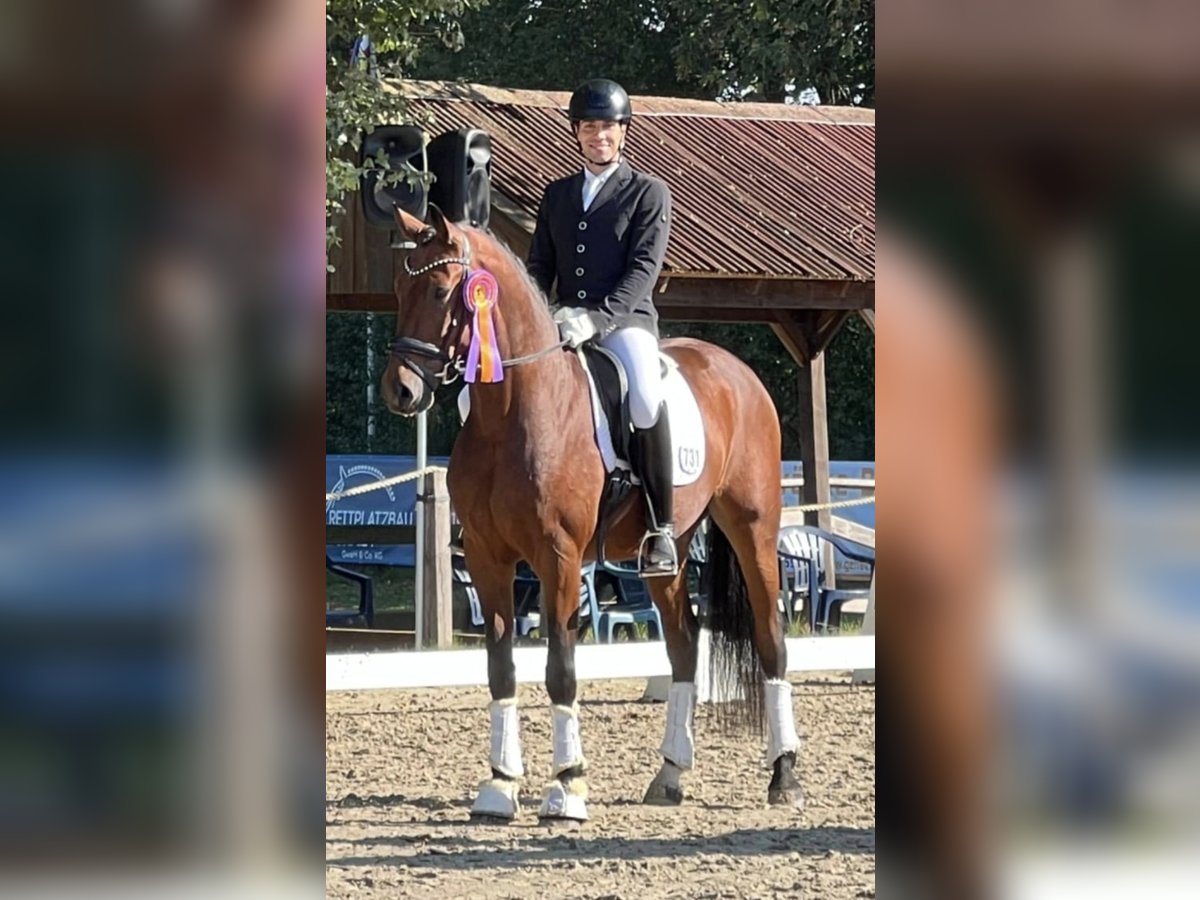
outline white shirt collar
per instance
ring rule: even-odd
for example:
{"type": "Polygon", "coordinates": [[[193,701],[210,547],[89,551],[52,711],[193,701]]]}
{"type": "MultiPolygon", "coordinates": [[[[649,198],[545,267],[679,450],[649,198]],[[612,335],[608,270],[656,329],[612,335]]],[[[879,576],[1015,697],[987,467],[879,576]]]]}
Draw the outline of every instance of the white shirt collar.
{"type": "Polygon", "coordinates": [[[585,165],[583,170],[584,178],[581,196],[584,211],[589,210],[596,197],[606,182],[618,168],[620,163],[619,158],[597,174],[593,174],[585,165]]]}
{"type": "Polygon", "coordinates": [[[619,167],[621,160],[618,158],[598,174],[594,174],[587,166],[583,167],[583,172],[585,180],[585,184],[589,184],[594,181],[599,180],[601,183],[609,178],[619,167]]]}

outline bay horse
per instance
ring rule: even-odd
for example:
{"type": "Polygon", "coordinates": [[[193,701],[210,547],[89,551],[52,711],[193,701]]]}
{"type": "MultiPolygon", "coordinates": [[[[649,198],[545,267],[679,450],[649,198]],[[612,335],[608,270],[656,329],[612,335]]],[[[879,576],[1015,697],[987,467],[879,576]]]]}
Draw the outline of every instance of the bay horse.
{"type": "MultiPolygon", "coordinates": [[[[512,253],[483,231],[451,223],[431,205],[427,223],[397,208],[395,220],[411,251],[393,282],[398,304],[396,335],[380,389],[392,413],[411,416],[432,407],[437,386],[451,381],[468,363],[476,327],[500,353],[503,379],[470,383],[470,413],[453,447],[447,477],[452,503],[462,525],[466,562],[483,607],[491,705],[491,777],[480,785],[471,814],[510,820],[518,813],[518,781],[523,775],[513,653],[513,579],[517,561],[526,560],[543,584],[542,634],[548,639],[546,685],[551,703],[554,776],[545,788],[539,814],[542,819],[587,819],[586,786],[574,664],[581,566],[596,557],[595,532],[606,471],[595,438],[586,377],[578,355],[564,349],[547,300],[512,253]],[[488,322],[470,313],[464,282],[481,269],[491,273],[497,291],[488,322]]],[[[794,770],[798,746],[782,625],[776,607],[779,584],[776,549],[781,507],[780,427],[772,399],[751,369],[727,351],[700,340],[670,339],[661,348],[677,363],[697,399],[706,431],[706,460],[698,481],[674,491],[679,555],[681,559],[703,517],[710,516],[710,617],[714,670],[730,673],[743,688],[732,712],[744,724],[767,726],[768,802],[801,807],[804,795],[794,770]]],[[[646,579],[647,587],[661,615],[672,674],[661,768],[647,789],[643,802],[670,806],[683,802],[681,774],[694,766],[693,721],[699,626],[688,596],[685,565],[675,576],[646,579]]],[[[635,496],[618,509],[604,542],[607,559],[633,559],[645,527],[642,505],[635,496]]]]}

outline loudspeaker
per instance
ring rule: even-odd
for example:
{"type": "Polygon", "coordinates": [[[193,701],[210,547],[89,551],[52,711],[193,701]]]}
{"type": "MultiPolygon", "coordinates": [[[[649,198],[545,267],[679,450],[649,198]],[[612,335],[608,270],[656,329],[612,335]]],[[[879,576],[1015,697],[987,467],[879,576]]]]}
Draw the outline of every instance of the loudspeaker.
{"type": "Polygon", "coordinates": [[[490,215],[490,175],[492,154],[489,135],[483,129],[463,128],[456,131],[447,132],[433,139],[428,146],[428,169],[437,177],[430,189],[430,201],[436,204],[451,221],[483,228],[487,226],[490,215]]]}
{"type": "Polygon", "coordinates": [[[362,146],[363,159],[373,158],[381,148],[387,155],[389,168],[393,171],[402,171],[418,180],[391,185],[381,185],[379,175],[373,170],[362,175],[361,191],[365,218],[368,223],[380,227],[395,228],[394,205],[398,205],[407,212],[424,221],[428,203],[426,134],[421,128],[414,126],[377,126],[371,133],[364,135],[362,146]]]}

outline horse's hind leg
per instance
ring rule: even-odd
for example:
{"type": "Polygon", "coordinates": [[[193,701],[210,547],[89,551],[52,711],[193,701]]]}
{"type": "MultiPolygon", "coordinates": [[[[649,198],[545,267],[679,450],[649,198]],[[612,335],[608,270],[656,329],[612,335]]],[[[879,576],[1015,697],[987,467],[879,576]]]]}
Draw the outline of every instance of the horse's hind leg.
{"type": "Polygon", "coordinates": [[[686,585],[687,573],[686,561],[677,575],[670,579],[659,578],[647,579],[647,584],[662,619],[668,656],[672,667],[672,684],[668,695],[665,736],[660,749],[663,759],[662,766],[647,790],[643,802],[656,805],[679,805],[684,796],[681,784],[682,772],[692,769],[694,762],[694,745],[693,722],[696,693],[695,681],[699,626],[691,607],[686,585]]]}
{"type": "Polygon", "coordinates": [[[519,780],[524,774],[519,733],[515,669],[513,657],[513,608],[512,589],[515,563],[496,561],[473,552],[469,536],[467,542],[467,559],[473,582],[479,594],[485,621],[485,636],[488,660],[488,680],[492,701],[489,706],[491,725],[490,764],[492,777],[481,783],[471,811],[472,815],[512,820],[519,811],[519,780]]]}
{"type": "Polygon", "coordinates": [[[745,581],[754,619],[755,644],[765,677],[764,706],[768,729],[767,761],[773,772],[768,792],[768,802],[774,805],[804,806],[803,791],[794,771],[800,740],[796,730],[791,685],[786,679],[787,653],[782,625],[778,611],[779,577],[777,549],[779,515],[777,505],[773,510],[768,500],[765,510],[750,504],[735,506],[739,492],[731,490],[715,500],[710,508],[715,522],[726,535],[737,557],[745,581]]]}

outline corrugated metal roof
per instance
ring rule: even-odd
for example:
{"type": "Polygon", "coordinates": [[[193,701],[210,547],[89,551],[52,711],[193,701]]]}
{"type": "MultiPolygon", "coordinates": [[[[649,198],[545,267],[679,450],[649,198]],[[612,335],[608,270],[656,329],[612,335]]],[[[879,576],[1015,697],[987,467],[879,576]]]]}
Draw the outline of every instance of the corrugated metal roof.
{"type": "MultiPolygon", "coordinates": [[[[874,279],[875,237],[875,182],[874,111],[855,108],[800,107],[771,104],[726,104],[665,98],[632,97],[635,115],[625,153],[633,166],[664,179],[671,188],[675,215],[665,269],[700,276],[809,278],[869,281],[874,279]]],[[[469,126],[485,129],[493,138],[493,187],[533,217],[547,183],[579,169],[581,163],[564,115],[569,94],[408,82],[398,88],[435,115],[438,130],[469,126]]]]}

